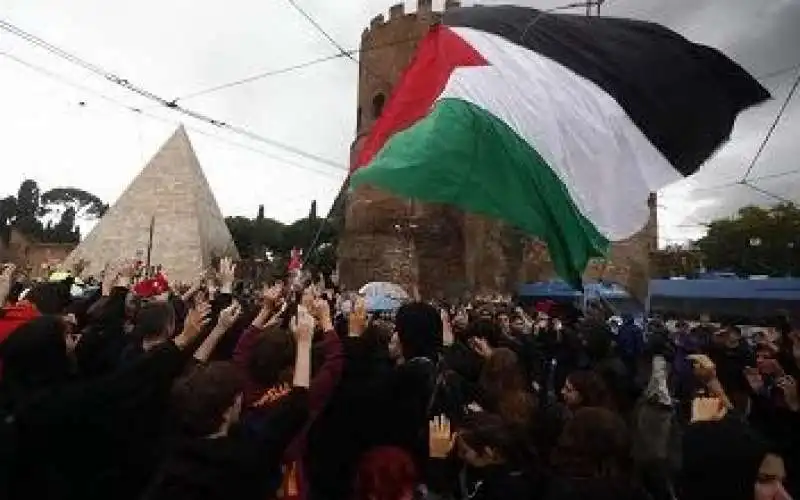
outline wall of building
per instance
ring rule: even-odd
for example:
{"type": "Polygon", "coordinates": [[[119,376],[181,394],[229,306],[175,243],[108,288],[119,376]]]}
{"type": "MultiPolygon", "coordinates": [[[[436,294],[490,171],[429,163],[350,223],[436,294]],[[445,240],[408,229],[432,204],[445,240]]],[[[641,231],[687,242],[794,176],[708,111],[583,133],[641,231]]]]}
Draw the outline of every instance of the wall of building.
{"type": "Polygon", "coordinates": [[[24,272],[32,278],[44,277],[49,274],[49,270],[64,261],[76,246],[75,244],[48,243],[40,243],[24,235],[18,231],[11,229],[8,245],[0,242],[0,261],[14,263],[20,271],[24,272]]]}
{"type": "MultiPolygon", "coordinates": [[[[518,232],[495,220],[472,214],[465,214],[450,207],[414,202],[365,186],[347,195],[344,226],[339,248],[339,270],[341,283],[352,289],[371,281],[394,281],[409,288],[417,287],[424,297],[457,296],[468,290],[478,293],[509,292],[519,283],[554,278],[546,250],[541,244],[520,236],[518,232]]],[[[361,45],[356,137],[351,148],[351,162],[355,161],[362,142],[381,110],[403,70],[411,60],[418,42],[441,14],[432,10],[431,0],[418,0],[416,12],[406,12],[403,3],[391,7],[387,17],[382,14],[375,17],[362,34],[361,45]]],[[[651,199],[651,220],[643,231],[625,242],[614,245],[608,261],[592,263],[586,277],[616,280],[635,289],[645,286],[649,275],[649,252],[657,246],[657,225],[654,201],[651,199]]],[[[445,9],[458,7],[458,1],[446,0],[445,9]]]]}

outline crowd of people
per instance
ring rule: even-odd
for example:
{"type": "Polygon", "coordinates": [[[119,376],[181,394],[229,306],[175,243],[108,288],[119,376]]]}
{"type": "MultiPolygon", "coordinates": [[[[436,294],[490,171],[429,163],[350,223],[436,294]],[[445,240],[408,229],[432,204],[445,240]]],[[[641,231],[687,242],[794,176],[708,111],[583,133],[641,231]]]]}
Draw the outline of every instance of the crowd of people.
{"type": "Polygon", "coordinates": [[[743,338],[737,326],[679,322],[672,328],[652,317],[642,329],[629,317],[612,326],[603,307],[591,307],[582,313],[545,302],[527,310],[505,301],[442,305],[415,299],[401,306],[391,318],[372,317],[358,296],[345,308],[337,291],[291,281],[269,284],[257,293],[236,292],[234,263],[223,258],[212,281],[173,291],[163,277],[138,284],[131,265],[106,270],[99,289],[76,298],[69,281],[17,284],[11,265],[0,274],[0,483],[0,499],[119,499],[486,500],[745,500],[785,500],[800,495],[800,404],[796,382],[800,372],[800,328],[787,317],[776,317],[773,328],[755,338],[743,338]]]}

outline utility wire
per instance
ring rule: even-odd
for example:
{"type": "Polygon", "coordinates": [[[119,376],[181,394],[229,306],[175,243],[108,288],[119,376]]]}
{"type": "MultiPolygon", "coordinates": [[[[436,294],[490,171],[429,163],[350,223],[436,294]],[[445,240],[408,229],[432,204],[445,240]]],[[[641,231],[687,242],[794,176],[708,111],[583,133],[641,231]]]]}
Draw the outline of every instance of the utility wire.
{"type": "Polygon", "coordinates": [[[795,202],[786,198],[773,193],[767,190],[754,185],[750,183],[746,180],[743,180],[741,184],[761,194],[776,200],[783,203],[791,204],[795,204],[795,202]]]}
{"type": "Polygon", "coordinates": [[[341,57],[345,57],[357,64],[373,77],[382,81],[391,88],[393,83],[381,75],[375,73],[370,70],[366,63],[360,62],[354,56],[352,52],[347,50],[340,44],[329,34],[325,30],[316,20],[297,4],[296,0],[287,0],[291,6],[307,20],[337,51],[341,57]]]}
{"type": "Polygon", "coordinates": [[[284,67],[265,71],[235,80],[196,91],[177,98],[176,101],[181,101],[238,86],[254,82],[269,77],[290,73],[326,62],[347,57],[347,55],[363,54],[382,49],[418,41],[421,37],[415,36],[404,39],[377,45],[362,49],[351,49],[346,51],[347,54],[338,53],[313,59],[307,61],[284,67]]]}
{"type": "Polygon", "coordinates": [[[211,117],[181,106],[174,100],[169,100],[145,89],[135,85],[128,80],[105,70],[41,39],[5,21],[0,18],[0,28],[21,38],[57,56],[81,67],[99,76],[132,92],[172,110],[222,129],[227,129],[236,133],[304,158],[326,165],[340,171],[347,170],[347,166],[320,156],[260,135],[246,129],[211,117]]]}
{"type": "MultiPolygon", "coordinates": [[[[45,68],[32,63],[6,52],[0,50],[0,55],[48,78],[86,93],[91,94],[101,99],[135,114],[143,116],[153,120],[174,125],[179,125],[175,121],[149,113],[138,107],[129,105],[94,89],[73,81],[45,68]]],[[[188,130],[229,145],[256,153],[283,164],[329,177],[339,179],[342,174],[337,174],[329,169],[318,169],[307,165],[299,164],[264,151],[260,149],[254,148],[195,127],[184,125],[188,130]]]]}
{"type": "Polygon", "coordinates": [[[800,73],[799,71],[787,96],[783,102],[775,118],[769,128],[755,155],[752,159],[742,179],[742,183],[746,183],[749,175],[758,161],[766,146],[770,140],[776,128],[784,114],[796,91],[800,83],[800,73]]]}
{"type": "MultiPolygon", "coordinates": [[[[748,180],[750,182],[768,180],[793,175],[800,173],[800,168],[786,171],[750,177],[748,180]]],[[[703,192],[727,188],[744,184],[741,179],[740,180],[732,181],[716,185],[692,189],[692,192],[703,192]]]]}
{"type": "Polygon", "coordinates": [[[312,26],[338,50],[338,54],[344,57],[346,57],[357,63],[359,62],[353,55],[341,45],[329,34],[325,30],[320,24],[301,7],[297,4],[295,0],[287,0],[291,6],[307,20],[312,26]]]}
{"type": "MultiPolygon", "coordinates": [[[[421,37],[415,36],[404,39],[361,49],[351,49],[341,52],[309,60],[280,68],[261,72],[235,80],[198,90],[176,98],[175,101],[183,101],[211,93],[246,84],[270,77],[290,73],[326,62],[352,56],[359,55],[394,46],[419,41],[421,37]]],[[[755,77],[758,80],[767,80],[784,74],[800,67],[800,63],[755,77]]],[[[572,4],[562,8],[569,9],[585,5],[586,4],[572,4]]]]}

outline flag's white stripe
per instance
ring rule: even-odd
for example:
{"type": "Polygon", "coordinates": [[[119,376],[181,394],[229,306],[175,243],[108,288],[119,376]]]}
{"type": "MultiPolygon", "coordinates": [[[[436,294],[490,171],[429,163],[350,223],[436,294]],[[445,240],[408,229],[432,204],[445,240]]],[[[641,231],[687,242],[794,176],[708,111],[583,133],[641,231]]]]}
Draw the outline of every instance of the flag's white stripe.
{"type": "Polygon", "coordinates": [[[493,34],[469,28],[456,27],[451,29],[471,45],[489,62],[490,66],[459,68],[454,72],[440,98],[460,98],[480,107],[506,123],[538,152],[563,182],[579,210],[605,236],[613,242],[628,238],[643,228],[649,217],[648,194],[682,177],[633,122],[619,104],[600,87],[557,62],[493,34]]]}

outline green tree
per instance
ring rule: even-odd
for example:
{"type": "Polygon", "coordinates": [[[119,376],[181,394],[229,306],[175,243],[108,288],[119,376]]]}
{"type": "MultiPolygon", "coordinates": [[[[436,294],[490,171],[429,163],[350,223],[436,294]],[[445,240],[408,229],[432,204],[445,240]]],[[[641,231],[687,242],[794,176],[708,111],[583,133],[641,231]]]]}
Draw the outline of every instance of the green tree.
{"type": "Polygon", "coordinates": [[[657,250],[651,254],[651,260],[650,273],[652,278],[667,278],[681,276],[690,277],[697,274],[705,265],[703,253],[692,245],[688,247],[677,245],[670,245],[663,249],[657,250]]]}
{"type": "Polygon", "coordinates": [[[8,196],[0,201],[0,236],[7,242],[10,235],[10,229],[13,228],[34,239],[47,242],[64,243],[73,243],[80,240],[80,232],[76,224],[78,220],[100,218],[109,207],[96,196],[81,189],[69,187],[52,189],[43,194],[35,180],[26,179],[20,186],[16,196],[8,196]],[[59,217],[58,222],[53,225],[52,220],[55,215],[59,217]],[[50,219],[46,225],[43,219],[50,219]]]}
{"type": "Polygon", "coordinates": [[[41,196],[41,203],[42,207],[46,213],[57,212],[63,214],[66,210],[71,209],[77,219],[93,219],[102,217],[108,209],[108,205],[95,195],[86,191],[77,188],[67,187],[50,189],[41,196]]]}
{"type": "Polygon", "coordinates": [[[317,216],[314,203],[308,216],[289,224],[284,224],[276,220],[265,217],[261,206],[255,219],[240,216],[226,218],[226,222],[241,256],[246,259],[261,259],[270,254],[273,275],[279,276],[285,273],[291,250],[297,247],[307,252],[306,258],[309,270],[315,273],[322,272],[328,275],[336,266],[336,247],[338,240],[338,231],[331,221],[317,216]]]}
{"type": "Polygon", "coordinates": [[[76,210],[72,207],[67,207],[62,213],[58,222],[53,226],[51,231],[47,232],[43,235],[45,239],[53,242],[64,243],[78,243],[80,240],[80,234],[79,230],[76,226],[76,210]]]}
{"type": "Polygon", "coordinates": [[[15,207],[16,207],[13,226],[24,234],[35,237],[40,237],[43,230],[43,225],[39,219],[45,213],[41,204],[41,193],[38,184],[33,180],[28,179],[23,181],[18,190],[15,207]]]}
{"type": "Polygon", "coordinates": [[[760,274],[775,276],[799,275],[800,271],[800,210],[795,204],[783,203],[769,208],[750,206],[740,209],[734,217],[713,221],[710,225],[706,236],[697,241],[697,246],[705,256],[706,267],[712,270],[729,270],[743,275],[760,274]]]}

